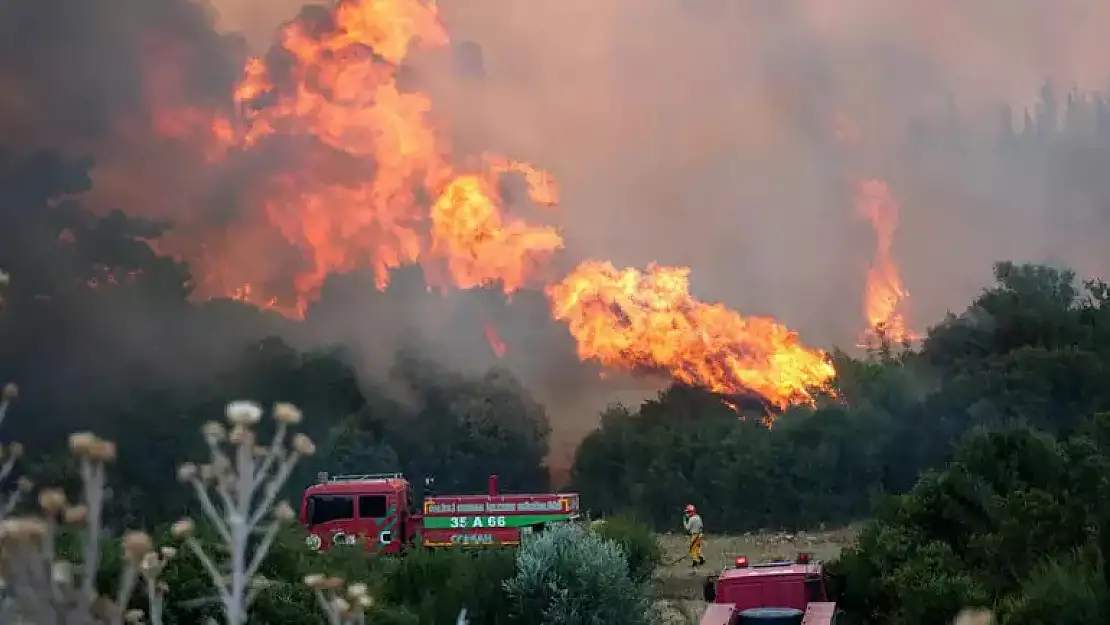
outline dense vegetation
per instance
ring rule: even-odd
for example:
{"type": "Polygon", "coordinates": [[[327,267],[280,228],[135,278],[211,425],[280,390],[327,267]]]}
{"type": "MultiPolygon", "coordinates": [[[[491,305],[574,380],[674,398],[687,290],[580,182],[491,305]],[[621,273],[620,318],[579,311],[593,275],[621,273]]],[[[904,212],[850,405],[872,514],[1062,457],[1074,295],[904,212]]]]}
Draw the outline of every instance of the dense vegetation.
{"type": "Polygon", "coordinates": [[[674,511],[691,498],[719,532],[774,526],[803,526],[847,521],[865,514],[877,494],[905,491],[915,483],[920,472],[950,459],[955,445],[972,428],[1019,424],[1057,435],[1073,433],[1110,402],[1110,391],[1104,383],[1110,334],[1110,310],[1107,287],[1099,282],[1081,286],[1070,271],[1002,263],[996,268],[997,284],[983,292],[967,310],[933,327],[920,350],[878,349],[862,362],[838,354],[839,396],[814,409],[795,409],[780,417],[770,430],[754,419],[739,422],[731,411],[697,391],[675,388],[633,413],[619,406],[604,414],[601,428],[581,445],[575,468],[576,484],[602,511],[632,509],[661,528],[675,525],[674,511]]]}
{"type": "MultiPolygon", "coordinates": [[[[769,430],[756,418],[740,419],[713,395],[676,385],[640,407],[613,406],[579,449],[571,477],[590,508],[600,514],[626,513],[659,529],[676,529],[682,504],[696,503],[712,532],[839,523],[870,517],[857,544],[834,568],[844,608],[861,621],[911,625],[941,623],[963,605],[991,605],[1006,624],[1091,623],[1110,617],[1110,508],[1110,386],[1110,287],[1100,282],[1080,283],[1072,272],[1048,266],[999,263],[991,284],[966,309],[935,324],[919,348],[882,344],[861,359],[837,352],[837,395],[781,415],[769,430]]],[[[295,323],[235,302],[192,303],[188,267],[155,254],[145,242],[167,226],[114,214],[95,218],[70,196],[90,187],[89,164],[48,154],[0,154],[0,265],[12,276],[0,319],[0,378],[19,381],[22,395],[2,437],[22,441],[31,454],[19,469],[36,482],[76,488],[74,459],[64,449],[66,432],[89,429],[120,443],[106,503],[109,528],[146,527],[171,544],[166,525],[195,506],[189,492],[173,484],[177,465],[206,451],[202,438],[189,435],[233,398],[294,402],[309,416],[302,429],[320,445],[317,455],[299,465],[285,494],[294,495],[318,471],[402,470],[411,476],[435,475],[440,490],[481,490],[487,473],[499,473],[506,489],[545,489],[549,426],[544,409],[507,370],[475,374],[451,370],[414,340],[383,356],[389,375],[367,381],[353,356],[340,349],[314,349],[295,323]]],[[[549,534],[521,554],[423,554],[401,561],[368,560],[343,553],[311,560],[293,533],[277,542],[263,572],[281,583],[260,595],[254,617],[272,623],[320,622],[310,591],[292,581],[324,568],[374,586],[376,622],[449,622],[464,607],[475,623],[571,623],[559,598],[574,594],[578,607],[609,623],[614,605],[639,606],[659,550],[636,524],[617,520],[599,536],[573,528],[549,534]]],[[[1046,131],[1040,115],[1023,135],[1008,134],[998,146],[1000,162],[1027,168],[1032,155],[1084,150],[1093,163],[1110,162],[1105,105],[1077,102],[1065,132],[1046,131]]],[[[175,593],[166,622],[195,622],[213,607],[209,588],[186,553],[165,571],[175,593]]],[[[399,274],[382,298],[424,297],[418,272],[399,274]]],[[[928,135],[918,154],[941,150],[948,132],[928,135]]],[[[1051,184],[1074,184],[1072,170],[1058,168],[1051,184]]],[[[102,566],[109,574],[121,565],[108,556],[102,566]]]]}
{"type": "Polygon", "coordinates": [[[1090,623],[1110,617],[1105,568],[1110,549],[1110,510],[1106,507],[1110,456],[1110,392],[1105,382],[1110,358],[1110,292],[1101,281],[1079,285],[1072,273],[1042,266],[1002,264],[996,268],[997,284],[983,292],[967,310],[933,327],[920,350],[879,350],[862,362],[839,357],[841,401],[784,415],[772,430],[736,421],[699,394],[675,389],[631,415],[620,407],[611,411],[601,429],[581,446],[575,478],[590,500],[617,509],[635,508],[642,517],[666,527],[684,498],[692,497],[715,528],[734,530],[766,525],[803,525],[870,515],[859,540],[833,568],[843,608],[862,622],[919,625],[946,622],[963,606],[993,606],[1004,623],[1090,623]]]}

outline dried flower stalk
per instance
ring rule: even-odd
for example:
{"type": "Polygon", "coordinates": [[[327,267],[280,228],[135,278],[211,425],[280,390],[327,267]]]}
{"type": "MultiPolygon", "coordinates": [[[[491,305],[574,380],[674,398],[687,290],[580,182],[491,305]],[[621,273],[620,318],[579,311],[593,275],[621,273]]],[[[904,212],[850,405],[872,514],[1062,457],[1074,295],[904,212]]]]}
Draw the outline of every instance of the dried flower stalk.
{"type": "Polygon", "coordinates": [[[105,488],[105,466],[116,459],[116,445],[86,432],[72,434],[69,441],[70,450],[79,460],[82,485],[82,501],[71,505],[62,489],[45,488],[38,494],[39,514],[35,516],[11,517],[0,522],[0,569],[8,594],[4,609],[5,616],[15,620],[36,623],[63,623],[67,625],[122,624],[143,622],[143,613],[127,609],[138,581],[144,579],[150,605],[150,624],[161,625],[165,586],[158,579],[172,555],[172,551],[155,552],[151,537],[144,532],[128,531],[121,540],[124,564],[116,598],[110,599],[96,594],[96,578],[101,558],[100,536],[105,488]],[[60,559],[56,550],[58,532],[63,524],[77,527],[82,535],[84,561],[79,565],[60,559]]]}
{"type": "Polygon", "coordinates": [[[299,459],[314,453],[314,444],[302,433],[289,437],[288,427],[301,421],[301,412],[289,404],[278,404],[274,409],[275,433],[269,445],[261,448],[257,445],[255,427],[261,420],[262,408],[253,402],[237,401],[227,405],[225,413],[228,427],[218,422],[209,422],[201,428],[210,453],[209,462],[199,466],[189,462],[178,469],[178,480],[192,486],[207,520],[215,529],[226,546],[230,560],[219,565],[207,554],[193,535],[195,524],[191,519],[183,519],[174,524],[173,531],[199,559],[211,578],[224,608],[226,625],[244,625],[250,604],[267,583],[257,576],[258,569],[282,526],[296,518],[292,509],[286,502],[277,502],[276,498],[299,459]],[[263,536],[254,550],[250,549],[250,538],[259,531],[263,536]]]}

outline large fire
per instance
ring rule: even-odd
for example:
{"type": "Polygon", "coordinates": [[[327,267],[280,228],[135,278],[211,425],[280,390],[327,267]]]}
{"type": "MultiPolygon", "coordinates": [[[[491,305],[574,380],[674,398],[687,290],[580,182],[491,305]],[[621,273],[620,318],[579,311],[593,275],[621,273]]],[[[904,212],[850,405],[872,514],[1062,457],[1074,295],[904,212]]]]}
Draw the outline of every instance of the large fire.
{"type": "Polygon", "coordinates": [[[309,266],[294,278],[300,311],[316,296],[328,275],[370,265],[384,288],[391,269],[416,262],[446,267],[452,283],[463,288],[500,282],[507,293],[522,287],[549,255],[563,246],[556,229],[532,225],[504,216],[496,190],[497,176],[507,171],[521,171],[530,185],[530,196],[545,204],[558,201],[550,176],[528,165],[490,155],[458,167],[452,162],[451,145],[430,120],[431,100],[421,92],[402,92],[397,83],[399,68],[413,46],[443,46],[448,40],[433,5],[416,0],[364,0],[336,6],[333,27],[325,33],[310,33],[301,23],[286,27],[280,44],[289,61],[276,73],[260,58],[249,61],[234,96],[240,116],[233,120],[217,119],[212,128],[217,140],[228,147],[251,149],[274,135],[310,137],[365,166],[365,176],[336,182],[318,172],[330,165],[320,161],[275,179],[264,206],[271,223],[306,256],[309,266]]]}
{"type": "Polygon", "coordinates": [[[774,319],[759,317],[746,318],[719,304],[707,304],[694,299],[689,292],[688,268],[649,266],[645,273],[634,269],[619,270],[607,262],[588,261],[578,266],[563,281],[548,288],[556,318],[565,321],[578,342],[578,355],[613,368],[663,370],[675,379],[728,396],[754,391],[778,409],[794,403],[812,403],[814,389],[826,389],[835,371],[823,352],[802,347],[796,334],[774,319]]]}
{"type": "MultiPolygon", "coordinates": [[[[499,192],[499,177],[511,171],[524,177],[532,204],[554,207],[560,198],[553,176],[527,163],[493,154],[459,156],[432,116],[432,100],[422,92],[400,88],[398,79],[410,50],[449,43],[434,4],[420,0],[356,0],[336,5],[328,25],[295,23],[283,29],[279,54],[250,60],[233,95],[235,115],[211,114],[204,156],[214,165],[281,141],[291,142],[294,164],[287,164],[250,189],[271,229],[303,257],[292,279],[295,302],[282,302],[263,287],[226,278],[228,261],[193,264],[200,273],[220,271],[221,276],[199,276],[201,285],[223,285],[221,290],[200,295],[233,297],[297,317],[316,299],[328,275],[364,268],[371,268],[381,289],[388,283],[392,269],[420,263],[432,281],[462,289],[495,284],[507,292],[550,283],[548,259],[563,247],[562,236],[554,227],[529,223],[511,214],[499,192]]],[[[649,369],[724,395],[757,393],[774,407],[813,402],[813,389],[827,388],[835,373],[824,353],[803,347],[795,334],[771,318],[745,318],[719,304],[703,304],[688,294],[688,269],[651,267],[644,274],[632,269],[619,271],[605,262],[586,261],[547,289],[555,318],[567,322],[580,356],[617,369],[649,369]]],[[[158,126],[178,137],[196,127],[198,110],[189,108],[158,115],[158,126]]],[[[485,329],[495,353],[503,354],[506,346],[488,324],[485,329]]]]}

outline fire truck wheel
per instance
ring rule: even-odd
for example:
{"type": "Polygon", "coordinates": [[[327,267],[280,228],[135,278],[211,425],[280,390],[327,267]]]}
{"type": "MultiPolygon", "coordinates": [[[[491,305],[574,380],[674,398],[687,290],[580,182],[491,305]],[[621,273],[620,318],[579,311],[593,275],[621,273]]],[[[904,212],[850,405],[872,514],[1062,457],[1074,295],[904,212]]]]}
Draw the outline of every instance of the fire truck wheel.
{"type": "Polygon", "coordinates": [[[804,616],[803,611],[791,608],[753,608],[740,612],[738,621],[739,625],[800,625],[804,616]]]}

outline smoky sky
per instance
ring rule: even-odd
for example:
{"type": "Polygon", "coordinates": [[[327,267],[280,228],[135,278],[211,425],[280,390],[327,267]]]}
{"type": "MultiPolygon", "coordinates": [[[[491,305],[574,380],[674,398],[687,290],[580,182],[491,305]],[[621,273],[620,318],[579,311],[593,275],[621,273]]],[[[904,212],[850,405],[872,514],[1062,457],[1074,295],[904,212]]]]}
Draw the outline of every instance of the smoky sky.
{"type": "Polygon", "coordinates": [[[6,1],[0,8],[0,76],[3,80],[3,101],[7,112],[4,121],[8,138],[14,133],[34,134],[39,141],[106,140],[120,131],[120,124],[129,117],[141,122],[147,114],[152,89],[163,83],[167,73],[174,73],[181,90],[180,99],[198,103],[226,97],[226,89],[240,72],[236,59],[243,44],[239,38],[221,36],[212,26],[213,14],[199,4],[182,0],[97,0],[90,2],[46,0],[39,2],[6,1]]]}
{"type": "Polygon", "coordinates": [[[599,257],[634,266],[653,261],[691,266],[699,294],[749,311],[784,317],[814,344],[848,343],[863,323],[859,298],[875,237],[852,203],[851,180],[886,178],[903,209],[893,252],[912,294],[911,313],[919,327],[936,322],[946,309],[959,309],[989,277],[991,261],[1008,258],[1076,263],[1087,273],[1105,270],[1101,243],[1107,227],[1090,214],[1093,189],[1049,189],[1047,167],[1003,167],[988,153],[997,139],[999,106],[1009,102],[1017,113],[1034,104],[1044,80],[1054,79],[1060,98],[1068,88],[1103,89],[1110,74],[1105,40],[1096,26],[1110,17],[1110,6],[1095,0],[892,3],[881,0],[778,0],[773,2],[541,0],[525,4],[490,0],[445,0],[441,5],[451,32],[482,45],[487,75],[482,83],[445,79],[432,90],[459,136],[476,135],[506,152],[551,168],[565,189],[560,223],[565,227],[572,258],[599,257]],[[917,118],[943,115],[952,102],[965,120],[968,144],[928,158],[908,155],[908,128],[917,118]],[[835,138],[838,118],[854,126],[860,138],[853,147],[835,138]]]}

